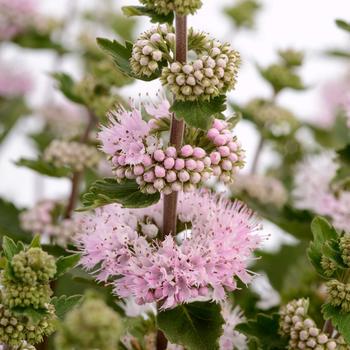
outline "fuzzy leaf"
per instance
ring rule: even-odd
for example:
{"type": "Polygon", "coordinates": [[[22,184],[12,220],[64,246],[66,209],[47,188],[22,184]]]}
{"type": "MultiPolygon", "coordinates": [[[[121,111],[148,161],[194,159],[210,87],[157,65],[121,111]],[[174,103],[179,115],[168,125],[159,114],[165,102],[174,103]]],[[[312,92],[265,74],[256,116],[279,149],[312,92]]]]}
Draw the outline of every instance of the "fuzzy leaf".
{"type": "Polygon", "coordinates": [[[137,183],[133,180],[128,180],[118,183],[114,178],[106,178],[104,179],[95,181],[90,187],[87,193],[84,193],[82,201],[84,207],[78,210],[80,211],[89,210],[112,203],[118,203],[128,208],[140,208],[147,207],[158,202],[160,198],[160,193],[150,194],[146,194],[141,192],[137,183]]]}
{"type": "Polygon", "coordinates": [[[71,269],[76,266],[80,259],[80,254],[71,254],[73,255],[65,256],[61,256],[56,262],[57,271],[55,277],[55,279],[59,278],[71,269]]]}
{"type": "Polygon", "coordinates": [[[226,96],[220,95],[208,101],[175,101],[170,110],[176,114],[177,119],[184,119],[187,124],[194,127],[206,130],[210,127],[213,120],[213,116],[218,113],[222,112],[226,110],[226,96]]]}
{"type": "Polygon", "coordinates": [[[146,16],[150,17],[152,23],[165,23],[172,24],[174,20],[174,14],[175,13],[171,12],[167,15],[163,15],[159,14],[144,6],[125,6],[121,8],[124,14],[124,15],[129,17],[136,16],[146,16]]]}
{"type": "Polygon", "coordinates": [[[236,326],[236,330],[246,335],[252,343],[256,344],[256,349],[267,350],[273,350],[282,349],[286,348],[286,340],[280,337],[278,332],[279,328],[279,315],[277,314],[272,315],[258,314],[256,320],[250,320],[247,322],[236,326]]]}
{"type": "Polygon", "coordinates": [[[78,95],[74,92],[75,83],[71,76],[65,73],[55,73],[51,76],[57,81],[58,85],[58,89],[70,100],[76,103],[80,104],[84,104],[84,100],[78,95]]]}
{"type": "Polygon", "coordinates": [[[344,338],[347,344],[350,345],[350,313],[343,313],[340,308],[335,307],[330,304],[324,304],[322,307],[322,311],[323,315],[326,320],[330,319],[331,320],[333,325],[341,334],[344,338]]]}
{"type": "Polygon", "coordinates": [[[20,160],[15,163],[17,166],[21,166],[26,167],[35,171],[43,175],[51,177],[66,177],[70,175],[71,174],[71,170],[67,168],[58,168],[51,164],[41,159],[37,159],[37,160],[21,158],[20,160]]]}
{"type": "Polygon", "coordinates": [[[213,350],[218,349],[218,340],[222,333],[222,326],[224,321],[220,313],[220,308],[218,304],[207,302],[196,302],[189,304],[181,305],[171,310],[160,312],[157,317],[158,327],[163,331],[170,342],[184,346],[188,350],[213,350]]]}
{"type": "Polygon", "coordinates": [[[68,297],[65,295],[61,295],[63,296],[52,298],[52,303],[54,306],[56,310],[56,314],[59,319],[62,320],[67,312],[71,310],[74,307],[82,300],[83,296],[81,295],[75,295],[68,297]]]}

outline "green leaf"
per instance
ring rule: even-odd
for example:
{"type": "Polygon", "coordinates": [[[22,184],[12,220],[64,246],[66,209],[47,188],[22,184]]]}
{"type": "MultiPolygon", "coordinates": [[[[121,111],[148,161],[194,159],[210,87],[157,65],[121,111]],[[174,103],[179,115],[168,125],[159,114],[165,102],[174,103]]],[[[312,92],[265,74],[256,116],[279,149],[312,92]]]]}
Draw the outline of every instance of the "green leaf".
{"type": "Polygon", "coordinates": [[[87,193],[83,195],[82,202],[84,206],[80,211],[89,210],[112,203],[118,203],[128,208],[140,208],[147,207],[158,202],[160,198],[160,194],[158,192],[154,194],[146,194],[141,192],[137,183],[133,180],[128,180],[118,183],[116,179],[112,178],[106,178],[102,180],[98,180],[92,184],[87,193]]]}
{"type": "Polygon", "coordinates": [[[188,350],[213,350],[218,349],[218,340],[222,333],[222,326],[224,322],[220,312],[220,306],[214,303],[206,302],[195,302],[190,304],[180,305],[174,309],[160,312],[157,317],[158,327],[163,331],[170,342],[184,346],[188,350]]]}
{"type": "Polygon", "coordinates": [[[346,30],[344,31],[350,32],[350,22],[347,22],[343,20],[339,19],[338,19],[335,21],[337,26],[341,29],[346,30]]]}
{"type": "Polygon", "coordinates": [[[9,235],[15,240],[21,240],[25,242],[29,241],[31,237],[29,233],[25,232],[21,227],[19,219],[19,216],[21,212],[15,205],[1,198],[0,199],[0,236],[9,235]]]}
{"type": "Polygon", "coordinates": [[[11,261],[13,257],[14,256],[20,252],[21,250],[20,246],[19,246],[9,237],[5,236],[4,238],[3,236],[3,241],[2,246],[4,254],[8,261],[11,261]]]}
{"type": "Polygon", "coordinates": [[[32,248],[41,248],[41,239],[40,235],[36,234],[32,240],[29,247],[32,248]]]}
{"type": "Polygon", "coordinates": [[[61,257],[56,261],[57,273],[56,271],[55,279],[59,278],[71,269],[76,266],[80,259],[80,254],[72,254],[72,255],[61,257]]]}
{"type": "Polygon", "coordinates": [[[85,104],[84,99],[75,92],[75,83],[73,79],[68,74],[64,73],[53,73],[52,76],[57,82],[58,84],[58,89],[70,100],[76,103],[81,104],[85,104]]]}
{"type": "Polygon", "coordinates": [[[333,325],[341,334],[344,338],[347,344],[350,345],[350,313],[343,313],[340,308],[335,307],[330,304],[324,304],[322,307],[322,311],[323,315],[326,320],[331,320],[333,325]]]}
{"type": "Polygon", "coordinates": [[[210,127],[213,120],[213,116],[218,113],[222,112],[226,110],[226,96],[220,95],[208,101],[175,101],[170,110],[175,113],[177,119],[184,119],[187,124],[194,127],[206,130],[210,127]]]}
{"type": "Polygon", "coordinates": [[[52,298],[52,303],[54,306],[56,310],[56,314],[59,319],[63,320],[65,314],[78,304],[82,299],[84,297],[81,295],[75,295],[68,297],[65,295],[61,295],[63,296],[52,298]]]}
{"type": "Polygon", "coordinates": [[[263,314],[258,314],[256,320],[250,320],[245,323],[237,325],[235,329],[240,332],[245,334],[249,339],[251,341],[257,345],[256,349],[266,350],[270,350],[285,349],[287,344],[287,340],[282,338],[279,334],[279,314],[273,314],[272,316],[263,314]]]}
{"type": "Polygon", "coordinates": [[[321,260],[324,253],[323,249],[327,241],[336,240],[338,239],[338,235],[335,229],[329,224],[327,220],[321,217],[316,217],[312,222],[311,226],[311,230],[313,234],[314,240],[310,243],[308,251],[308,257],[318,273],[322,276],[325,277],[321,264],[321,260]]]}
{"type": "Polygon", "coordinates": [[[14,164],[18,165],[16,166],[21,166],[26,167],[39,173],[46,176],[53,177],[67,177],[71,174],[71,170],[67,168],[59,168],[41,159],[39,159],[35,160],[22,158],[14,164]]]}
{"type": "Polygon", "coordinates": [[[331,50],[326,50],[325,53],[326,55],[338,58],[341,58],[350,59],[350,53],[349,51],[345,51],[340,49],[329,49],[331,50]]]}
{"type": "Polygon", "coordinates": [[[132,51],[133,45],[131,42],[127,41],[125,42],[125,46],[121,44],[115,40],[112,41],[108,39],[104,38],[97,38],[97,42],[101,49],[103,50],[112,57],[114,62],[119,70],[123,73],[130,77],[141,80],[146,81],[151,81],[157,79],[160,75],[160,70],[156,71],[155,73],[148,77],[144,76],[138,76],[134,75],[131,69],[130,64],[130,59],[132,55],[132,51]]]}
{"type": "Polygon", "coordinates": [[[24,99],[20,97],[8,99],[0,99],[0,145],[4,141],[16,124],[19,119],[23,116],[29,113],[29,109],[26,105],[24,99]]]}
{"type": "Polygon", "coordinates": [[[124,15],[129,17],[136,16],[146,16],[150,17],[152,23],[165,23],[172,24],[174,20],[174,14],[175,13],[171,12],[167,15],[165,15],[159,14],[154,11],[153,10],[143,6],[125,6],[121,8],[124,14],[124,15]]]}

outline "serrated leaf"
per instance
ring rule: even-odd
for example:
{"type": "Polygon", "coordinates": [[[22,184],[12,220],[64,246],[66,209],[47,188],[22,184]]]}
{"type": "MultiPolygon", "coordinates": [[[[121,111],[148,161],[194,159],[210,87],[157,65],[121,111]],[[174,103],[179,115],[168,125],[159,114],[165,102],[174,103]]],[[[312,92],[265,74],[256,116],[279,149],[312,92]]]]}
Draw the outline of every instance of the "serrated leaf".
{"type": "Polygon", "coordinates": [[[170,342],[184,346],[188,350],[213,350],[218,349],[218,340],[222,333],[222,326],[224,322],[220,312],[220,308],[218,304],[207,302],[203,303],[199,302],[195,302],[190,304],[181,305],[173,309],[160,312],[157,317],[158,327],[163,331],[170,342]]]}
{"type": "Polygon", "coordinates": [[[199,128],[203,130],[207,130],[211,125],[215,114],[222,112],[226,110],[226,96],[220,95],[208,101],[175,101],[170,110],[175,113],[177,119],[184,119],[187,124],[194,127],[199,128]]]}
{"type": "Polygon", "coordinates": [[[70,100],[76,103],[80,104],[84,104],[84,99],[80,96],[76,94],[75,89],[75,83],[71,76],[65,73],[53,73],[52,76],[57,82],[58,84],[58,89],[70,100]]]}
{"type": "Polygon", "coordinates": [[[318,273],[322,276],[325,277],[321,264],[321,261],[323,253],[323,248],[327,241],[337,240],[338,235],[335,229],[329,224],[327,220],[321,217],[316,217],[312,222],[311,226],[311,230],[313,234],[314,240],[310,243],[308,251],[308,257],[318,273]]]}
{"type": "Polygon", "coordinates": [[[136,16],[146,16],[150,17],[152,23],[165,23],[172,24],[174,20],[174,14],[175,13],[171,12],[167,15],[165,15],[159,14],[152,10],[144,6],[123,6],[122,10],[124,14],[125,15],[129,17],[136,16]]]}
{"type": "Polygon", "coordinates": [[[72,254],[72,255],[61,257],[56,261],[57,273],[56,271],[55,279],[59,278],[71,269],[76,266],[80,259],[80,254],[72,254]]]}
{"type": "Polygon", "coordinates": [[[350,22],[347,22],[343,20],[339,19],[336,20],[336,25],[341,29],[346,30],[344,31],[350,32],[350,22]]]}
{"type": "Polygon", "coordinates": [[[248,322],[237,325],[235,329],[240,332],[245,334],[254,344],[258,345],[257,349],[268,350],[273,350],[282,349],[286,348],[287,340],[282,338],[279,334],[279,314],[273,314],[272,316],[263,314],[258,314],[256,320],[249,320],[248,322]]]}
{"type": "Polygon", "coordinates": [[[8,261],[11,261],[13,257],[14,256],[20,252],[21,250],[20,246],[18,246],[10,237],[5,236],[3,239],[2,246],[4,254],[8,261]]]}
{"type": "Polygon", "coordinates": [[[130,65],[130,59],[132,54],[132,50],[133,44],[127,40],[124,45],[115,40],[111,40],[104,38],[97,38],[97,42],[101,49],[103,50],[111,56],[120,71],[130,77],[141,80],[146,81],[151,81],[157,79],[160,75],[160,71],[156,72],[149,77],[144,76],[140,77],[141,76],[135,76],[132,71],[130,65]]]}
{"type": "Polygon", "coordinates": [[[72,172],[70,169],[66,168],[59,168],[41,159],[28,159],[22,158],[14,164],[18,166],[26,167],[39,173],[46,176],[53,177],[57,177],[59,178],[64,177],[68,177],[72,172]]]}
{"type": "Polygon", "coordinates": [[[67,312],[77,305],[82,299],[84,297],[81,295],[76,295],[68,297],[64,295],[61,296],[52,298],[52,304],[54,305],[56,312],[57,317],[62,320],[67,312]]]}
{"type": "Polygon", "coordinates": [[[29,247],[32,248],[41,248],[41,239],[40,235],[36,234],[32,240],[29,247]]]}
{"type": "Polygon", "coordinates": [[[94,182],[87,192],[83,196],[82,202],[84,206],[80,211],[89,210],[112,203],[118,203],[127,208],[138,208],[147,207],[158,202],[160,198],[160,193],[150,194],[142,193],[139,188],[138,184],[133,180],[128,180],[118,183],[116,179],[112,178],[105,178],[105,179],[94,182]]]}
{"type": "Polygon", "coordinates": [[[341,334],[348,345],[350,345],[350,313],[343,313],[340,308],[335,307],[330,304],[324,304],[322,307],[322,311],[323,315],[326,320],[331,320],[333,325],[341,334]]]}

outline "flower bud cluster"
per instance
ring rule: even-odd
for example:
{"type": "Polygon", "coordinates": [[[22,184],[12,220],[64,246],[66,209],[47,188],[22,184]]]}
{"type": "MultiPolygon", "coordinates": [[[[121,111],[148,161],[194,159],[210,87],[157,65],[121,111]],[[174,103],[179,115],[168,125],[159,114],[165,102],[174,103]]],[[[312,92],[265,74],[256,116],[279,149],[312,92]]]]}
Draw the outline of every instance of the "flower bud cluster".
{"type": "Polygon", "coordinates": [[[19,280],[25,284],[30,285],[35,285],[39,283],[49,283],[50,280],[52,280],[56,273],[56,265],[54,257],[50,255],[44,251],[40,248],[34,248],[27,249],[26,251],[22,251],[13,257],[11,263],[15,277],[19,280]]]}
{"type": "Polygon", "coordinates": [[[173,28],[166,25],[159,25],[141,34],[140,36],[134,45],[132,51],[132,55],[130,61],[131,69],[135,75],[149,77],[156,72],[162,67],[166,65],[166,61],[169,57],[169,49],[174,46],[175,36],[173,28]]]}
{"type": "Polygon", "coordinates": [[[33,344],[40,343],[44,337],[50,335],[54,330],[54,322],[55,316],[53,307],[48,307],[48,314],[43,317],[38,323],[34,324],[26,316],[17,316],[8,308],[1,304],[0,305],[0,342],[11,346],[16,349],[26,350],[24,349],[32,350],[33,348],[26,342],[33,344]]]}
{"type": "Polygon", "coordinates": [[[179,62],[173,62],[170,66],[163,69],[161,77],[162,84],[169,87],[177,100],[183,101],[208,100],[219,95],[231,90],[235,87],[238,70],[240,63],[240,58],[239,53],[231,48],[229,44],[223,44],[216,40],[211,39],[207,36],[204,50],[196,50],[199,57],[195,60],[184,64],[179,62]]]}
{"type": "Polygon", "coordinates": [[[36,350],[36,348],[35,347],[31,345],[26,342],[23,342],[20,346],[15,348],[14,350],[36,350]]]}
{"type": "Polygon", "coordinates": [[[280,332],[283,336],[287,336],[289,339],[288,349],[292,350],[299,349],[307,349],[332,350],[339,349],[338,344],[338,340],[330,338],[320,330],[312,319],[308,317],[308,301],[304,299],[297,300],[293,300],[285,306],[280,309],[280,332]]]}
{"type": "Polygon", "coordinates": [[[71,241],[75,233],[77,222],[73,219],[61,219],[56,214],[63,211],[63,207],[62,203],[51,200],[42,200],[32,208],[27,210],[20,214],[20,223],[22,228],[27,231],[45,236],[49,238],[59,245],[66,246],[69,241],[71,241]]]}
{"type": "Polygon", "coordinates": [[[279,106],[274,103],[273,102],[261,99],[253,99],[245,106],[245,110],[247,114],[258,125],[263,127],[270,131],[273,135],[277,136],[288,135],[297,128],[299,124],[297,120],[293,114],[289,110],[279,106]]]}
{"type": "Polygon", "coordinates": [[[202,5],[202,0],[140,0],[141,3],[151,10],[153,10],[157,13],[164,15],[168,15],[169,13],[174,12],[179,15],[184,16],[195,13],[202,5]]]}
{"type": "Polygon", "coordinates": [[[91,168],[95,166],[99,163],[100,159],[100,155],[94,147],[83,144],[79,142],[59,140],[53,140],[44,152],[44,160],[53,164],[57,167],[68,167],[75,171],[81,171],[85,168],[91,168]]]}
{"type": "Polygon", "coordinates": [[[123,324],[118,314],[101,300],[92,298],[87,298],[82,305],[74,309],[67,314],[61,328],[57,334],[55,341],[57,348],[61,350],[82,349],[93,349],[114,350],[118,347],[118,343],[123,331],[123,324]]]}
{"type": "Polygon", "coordinates": [[[163,192],[165,194],[181,191],[189,192],[194,190],[213,175],[219,178],[219,180],[225,183],[232,182],[237,171],[243,164],[244,154],[239,143],[227,128],[227,122],[216,119],[213,123],[212,127],[207,133],[207,137],[211,146],[212,151],[209,153],[201,147],[196,147],[186,144],[178,152],[175,147],[170,146],[166,148],[158,148],[153,152],[144,155],[140,163],[133,165],[127,163],[125,156],[121,155],[112,157],[112,163],[114,167],[114,172],[118,180],[129,179],[136,179],[136,181],[144,192],[149,193],[163,192]]]}
{"type": "Polygon", "coordinates": [[[207,137],[214,146],[214,148],[210,154],[211,166],[214,177],[215,175],[222,183],[229,183],[233,182],[237,172],[244,164],[245,153],[242,149],[240,144],[236,137],[234,137],[228,127],[228,123],[219,119],[215,119],[211,127],[207,133],[207,137]]]}
{"type": "Polygon", "coordinates": [[[345,264],[350,267],[350,234],[348,233],[345,234],[345,235],[340,238],[340,248],[342,256],[342,258],[345,264]]]}
{"type": "Polygon", "coordinates": [[[6,286],[2,293],[3,303],[10,308],[19,307],[33,307],[34,309],[43,308],[48,304],[53,293],[49,285],[47,284],[37,285],[21,284],[17,282],[13,282],[8,280],[3,276],[1,280],[2,284],[6,286]]]}
{"type": "Polygon", "coordinates": [[[244,193],[248,194],[248,196],[253,198],[259,201],[260,203],[268,205],[273,205],[279,208],[283,207],[286,203],[288,199],[288,194],[285,188],[282,183],[278,180],[272,177],[263,176],[254,174],[238,174],[231,188],[232,193],[239,196],[244,193]]]}
{"type": "Polygon", "coordinates": [[[327,257],[328,256],[323,255],[321,259],[321,266],[325,275],[328,277],[331,277],[337,269],[338,266],[337,265],[334,261],[327,257]]]}
{"type": "Polygon", "coordinates": [[[341,307],[341,309],[345,312],[350,312],[350,283],[346,284],[336,280],[332,280],[328,282],[327,283],[328,300],[331,305],[332,305],[336,307],[341,307]]]}
{"type": "Polygon", "coordinates": [[[304,54],[302,51],[298,51],[293,49],[285,49],[287,50],[283,50],[279,51],[279,56],[280,56],[287,67],[297,67],[302,65],[303,63],[304,58],[304,54]]]}

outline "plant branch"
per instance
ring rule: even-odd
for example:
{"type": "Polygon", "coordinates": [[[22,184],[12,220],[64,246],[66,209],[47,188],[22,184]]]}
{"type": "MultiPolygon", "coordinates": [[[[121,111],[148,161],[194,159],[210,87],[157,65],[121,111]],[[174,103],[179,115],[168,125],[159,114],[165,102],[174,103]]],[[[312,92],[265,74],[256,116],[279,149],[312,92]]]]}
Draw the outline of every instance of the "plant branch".
{"type": "MultiPolygon", "coordinates": [[[[162,240],[168,234],[176,235],[177,215],[177,206],[178,192],[174,192],[169,195],[164,196],[163,219],[163,225],[162,240]]],[[[176,40],[176,61],[183,63],[186,63],[187,59],[188,46],[187,29],[187,16],[180,16],[176,15],[176,23],[175,28],[176,40]]],[[[184,133],[185,125],[183,120],[178,120],[173,113],[171,123],[170,142],[178,151],[181,147],[184,133]]],[[[157,335],[157,350],[165,350],[167,347],[167,339],[162,331],[158,330],[157,335]]]]}
{"type": "Polygon", "coordinates": [[[254,158],[251,170],[251,174],[255,174],[256,173],[258,168],[259,162],[264,146],[264,139],[262,135],[258,136],[260,137],[256,152],[254,158]]]}
{"type": "MultiPolygon", "coordinates": [[[[164,196],[163,226],[163,237],[169,234],[176,235],[176,227],[177,217],[176,213],[177,209],[177,203],[178,193],[174,191],[172,194],[164,196]]],[[[184,16],[176,16],[176,61],[183,63],[187,62],[187,18],[184,16]]],[[[179,149],[182,144],[185,125],[183,120],[178,120],[173,114],[171,123],[170,144],[179,149]]]]}
{"type": "MultiPolygon", "coordinates": [[[[79,190],[80,185],[83,173],[81,172],[75,172],[72,177],[71,182],[71,191],[66,210],[65,214],[65,218],[70,218],[75,207],[78,198],[79,190]]],[[[89,121],[87,126],[80,140],[81,143],[86,143],[88,140],[90,132],[91,132],[96,124],[97,120],[97,119],[93,112],[89,111],[89,121]]]]}

